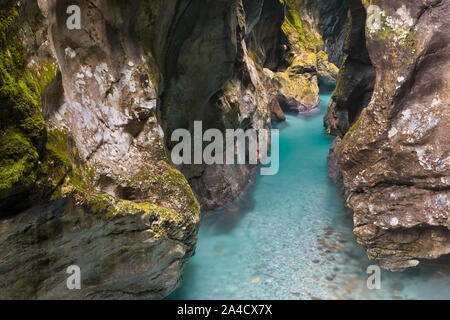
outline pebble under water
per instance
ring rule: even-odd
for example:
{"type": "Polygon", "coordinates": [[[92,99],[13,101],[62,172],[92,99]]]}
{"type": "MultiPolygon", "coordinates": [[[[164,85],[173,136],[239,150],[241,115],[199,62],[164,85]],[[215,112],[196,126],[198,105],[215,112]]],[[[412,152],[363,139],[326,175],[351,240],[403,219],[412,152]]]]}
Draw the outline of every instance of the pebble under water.
{"type": "Polygon", "coordinates": [[[399,273],[381,271],[381,290],[368,290],[366,283],[368,276],[366,272],[368,266],[372,265],[361,248],[356,244],[352,231],[352,221],[344,211],[342,193],[327,176],[327,156],[333,138],[323,134],[322,119],[331,95],[321,94],[322,103],[319,110],[312,115],[287,116],[287,122],[282,126],[280,134],[280,170],[277,175],[258,177],[245,198],[225,209],[206,213],[202,219],[196,255],[189,260],[183,275],[184,284],[168,298],[171,299],[292,299],[450,299],[450,271],[448,266],[433,264],[424,265],[399,273]]]}

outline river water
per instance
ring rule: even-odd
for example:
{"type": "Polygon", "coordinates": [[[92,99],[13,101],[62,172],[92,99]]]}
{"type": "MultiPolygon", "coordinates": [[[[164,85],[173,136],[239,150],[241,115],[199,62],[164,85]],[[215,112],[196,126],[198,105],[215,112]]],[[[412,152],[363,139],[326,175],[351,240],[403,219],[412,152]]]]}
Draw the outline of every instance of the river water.
{"type": "Polygon", "coordinates": [[[289,114],[280,131],[280,170],[277,175],[258,177],[245,198],[225,209],[206,213],[202,219],[196,255],[188,262],[183,275],[184,283],[169,299],[382,299],[450,299],[450,271],[447,266],[437,265],[420,266],[402,273],[381,271],[381,290],[371,290],[367,289],[367,268],[372,264],[355,241],[352,231],[352,222],[343,209],[343,198],[341,192],[327,177],[327,155],[333,138],[323,134],[322,119],[331,95],[323,94],[321,106],[315,114],[294,116],[289,114]]]}

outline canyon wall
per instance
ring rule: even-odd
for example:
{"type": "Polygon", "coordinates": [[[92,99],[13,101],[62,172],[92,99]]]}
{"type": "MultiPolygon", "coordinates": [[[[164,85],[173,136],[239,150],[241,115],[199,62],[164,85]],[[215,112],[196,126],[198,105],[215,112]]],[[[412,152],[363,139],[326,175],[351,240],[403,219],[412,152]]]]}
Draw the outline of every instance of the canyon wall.
{"type": "Polygon", "coordinates": [[[450,39],[448,31],[450,26],[450,3],[446,0],[422,1],[364,1],[349,0],[351,11],[351,27],[347,37],[344,53],[344,61],[325,121],[328,132],[338,136],[331,151],[331,175],[337,180],[341,179],[344,187],[346,204],[354,220],[354,232],[358,242],[366,249],[368,256],[382,267],[393,270],[400,270],[417,265],[422,262],[450,254],[450,160],[449,156],[450,106],[450,39]]]}
{"type": "Polygon", "coordinates": [[[164,142],[164,133],[158,117],[158,73],[152,69],[155,59],[140,42],[134,23],[149,23],[151,15],[136,19],[141,7],[148,5],[147,1],[127,3],[120,1],[78,1],[81,11],[81,30],[68,30],[66,9],[73,3],[69,1],[44,1],[2,1],[1,20],[1,162],[0,279],[0,298],[7,299],[159,299],[165,297],[181,283],[181,273],[184,265],[195,249],[198,227],[200,207],[185,177],[170,165],[164,142]],[[77,265],[81,270],[81,290],[67,290],[67,267],[77,265]]]}
{"type": "Polygon", "coordinates": [[[266,67],[264,71],[271,81],[272,86],[277,89],[277,99],[282,109],[286,112],[308,112],[316,108],[320,102],[319,95],[319,90],[326,91],[332,90],[335,86],[338,73],[338,67],[330,61],[333,60],[340,64],[343,41],[339,40],[345,35],[345,22],[347,18],[347,10],[343,1],[321,1],[315,2],[303,0],[287,0],[283,2],[285,19],[281,27],[280,41],[284,50],[283,54],[279,59],[278,65],[269,64],[263,59],[259,59],[259,48],[250,47],[254,56],[266,67]]]}

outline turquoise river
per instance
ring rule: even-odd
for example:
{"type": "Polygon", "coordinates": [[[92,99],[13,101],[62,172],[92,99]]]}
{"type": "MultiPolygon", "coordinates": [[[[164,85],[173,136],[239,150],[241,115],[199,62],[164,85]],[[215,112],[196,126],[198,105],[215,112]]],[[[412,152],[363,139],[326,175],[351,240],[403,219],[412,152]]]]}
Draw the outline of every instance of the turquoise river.
{"type": "Polygon", "coordinates": [[[381,275],[381,290],[371,290],[367,289],[367,268],[372,264],[355,241],[352,231],[352,220],[344,211],[342,193],[327,176],[327,158],[332,138],[324,134],[322,119],[331,95],[321,94],[322,104],[315,114],[294,116],[288,114],[286,123],[280,127],[280,172],[275,176],[259,176],[245,197],[228,208],[203,214],[196,253],[186,266],[183,276],[183,285],[171,295],[169,299],[369,299],[450,299],[450,269],[442,265],[422,265],[417,268],[398,273],[382,270],[381,275]]]}

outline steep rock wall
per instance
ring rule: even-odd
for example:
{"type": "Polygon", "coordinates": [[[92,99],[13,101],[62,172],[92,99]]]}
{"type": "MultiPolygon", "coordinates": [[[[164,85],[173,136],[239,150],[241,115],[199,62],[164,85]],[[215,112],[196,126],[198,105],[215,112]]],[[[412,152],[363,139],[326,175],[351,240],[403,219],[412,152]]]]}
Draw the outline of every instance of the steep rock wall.
{"type": "Polygon", "coordinates": [[[71,299],[120,298],[159,299],[165,297],[181,283],[181,273],[186,260],[195,252],[200,208],[184,176],[169,164],[163,141],[164,134],[157,117],[157,96],[151,62],[153,58],[142,49],[133,25],[140,4],[134,1],[132,6],[120,1],[78,1],[82,14],[81,30],[66,29],[67,9],[71,1],[6,1],[2,10],[2,27],[4,31],[2,55],[18,51],[21,55],[12,57],[14,62],[23,64],[22,68],[2,68],[2,97],[11,109],[7,115],[2,114],[2,139],[8,137],[8,132],[14,132],[12,142],[2,143],[9,151],[2,154],[2,170],[10,165],[17,173],[11,185],[2,186],[2,212],[8,215],[0,220],[0,297],[6,299],[71,299]],[[67,268],[75,264],[81,268],[82,289],[70,291],[66,288],[67,268]],[[19,106],[18,101],[24,101],[26,116],[19,114],[15,123],[6,118],[19,106]],[[32,92],[22,97],[17,96],[17,91],[5,92],[8,83],[13,89],[16,84],[23,90],[25,85],[32,92]],[[16,164],[22,164],[21,157],[31,169],[24,170],[16,164]],[[13,74],[11,70],[20,70],[21,74],[13,74]],[[34,125],[25,128],[21,123],[34,125]]]}
{"type": "MultiPolygon", "coordinates": [[[[337,158],[342,171],[343,183],[346,194],[346,203],[354,217],[354,231],[358,241],[366,250],[369,257],[386,269],[399,270],[419,264],[421,260],[436,259],[450,253],[450,181],[449,136],[450,120],[449,73],[450,39],[448,35],[450,4],[447,0],[428,1],[370,1],[380,8],[379,20],[374,20],[368,15],[371,22],[365,25],[367,51],[376,74],[373,92],[369,103],[355,120],[352,129],[347,129],[349,124],[345,118],[330,124],[336,134],[347,133],[340,143],[337,139],[333,153],[337,158]]],[[[350,89],[336,92],[329,112],[334,114],[334,105],[342,97],[349,100],[354,88],[362,79],[345,78],[345,66],[341,75],[343,83],[338,85],[350,89]]],[[[369,3],[363,0],[364,10],[368,9],[369,3]]],[[[352,7],[356,8],[361,4],[353,2],[352,7]]]]}
{"type": "Polygon", "coordinates": [[[171,165],[170,154],[173,144],[170,138],[175,129],[184,128],[192,131],[194,121],[202,120],[204,129],[269,129],[272,120],[282,120],[284,116],[280,104],[294,111],[306,111],[317,105],[320,77],[334,81],[337,71],[319,47],[324,44],[312,22],[298,21],[300,7],[274,0],[144,1],[127,2],[116,0],[76,1],[81,9],[81,31],[66,28],[67,8],[74,3],[64,0],[15,1],[3,0],[1,12],[1,108],[0,261],[0,298],[57,298],[70,299],[93,298],[136,298],[157,299],[166,296],[180,284],[184,264],[195,250],[200,210],[195,194],[204,210],[215,208],[237,199],[254,175],[255,165],[184,165],[176,169],[171,165]],[[82,290],[68,291],[66,285],[66,268],[71,265],[81,266],[82,290]],[[314,34],[314,45],[309,47],[310,34],[314,34]]]}
{"type": "Polygon", "coordinates": [[[347,32],[347,23],[349,6],[346,0],[308,0],[303,1],[305,9],[308,13],[308,15],[323,39],[323,44],[321,49],[328,55],[329,61],[339,67],[341,66],[343,59],[343,46],[347,32]]]}
{"type": "Polygon", "coordinates": [[[361,112],[369,103],[372,96],[375,83],[375,70],[373,66],[367,49],[365,28],[366,22],[366,10],[359,0],[353,1],[347,1],[350,5],[350,17],[347,23],[347,27],[348,31],[344,45],[343,51],[344,55],[342,64],[337,81],[336,87],[333,93],[331,102],[324,119],[327,132],[342,138],[358,119],[361,112]]]}

